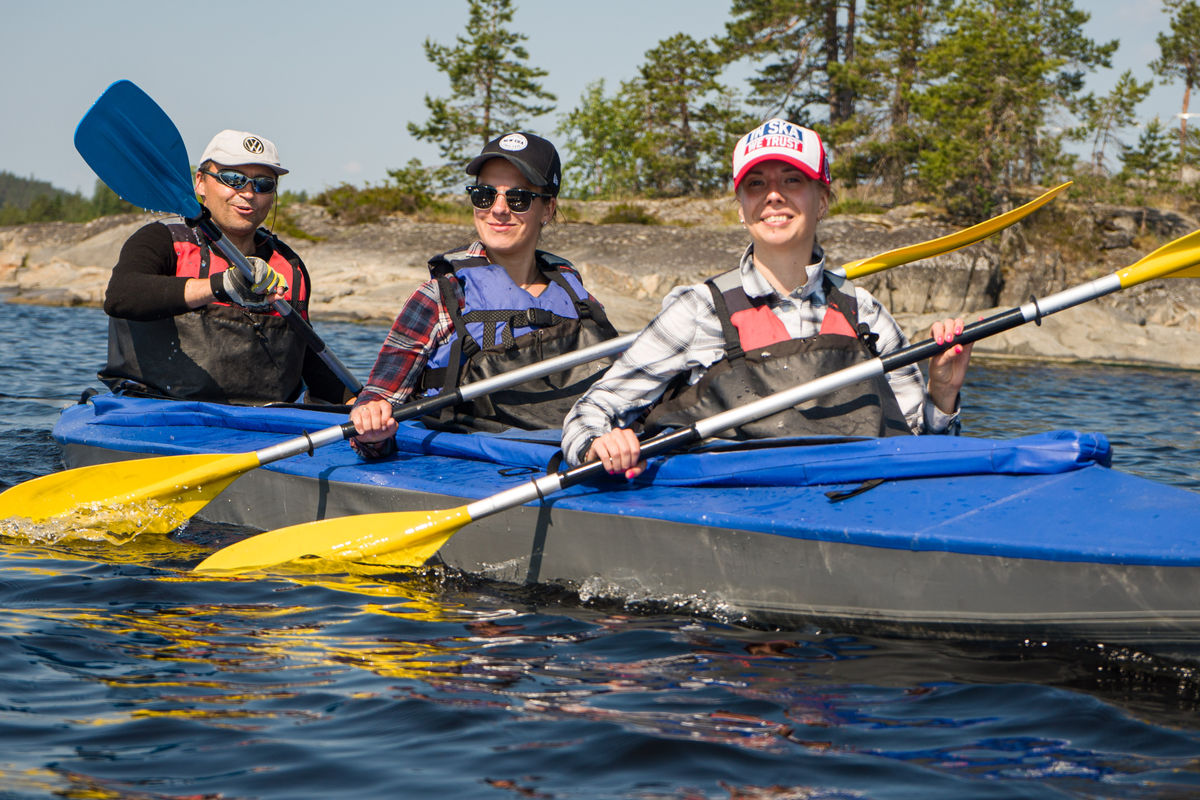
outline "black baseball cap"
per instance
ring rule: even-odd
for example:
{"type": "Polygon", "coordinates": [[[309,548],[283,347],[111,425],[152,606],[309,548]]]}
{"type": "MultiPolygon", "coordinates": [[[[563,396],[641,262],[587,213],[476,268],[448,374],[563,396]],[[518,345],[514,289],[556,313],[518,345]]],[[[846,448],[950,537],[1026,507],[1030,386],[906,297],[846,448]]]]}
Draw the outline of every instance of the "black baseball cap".
{"type": "Polygon", "coordinates": [[[558,195],[561,181],[561,161],[556,149],[549,141],[530,133],[512,132],[496,138],[486,144],[479,155],[468,164],[465,171],[468,175],[477,176],[485,162],[492,158],[502,158],[515,165],[531,183],[553,195],[558,195]]]}

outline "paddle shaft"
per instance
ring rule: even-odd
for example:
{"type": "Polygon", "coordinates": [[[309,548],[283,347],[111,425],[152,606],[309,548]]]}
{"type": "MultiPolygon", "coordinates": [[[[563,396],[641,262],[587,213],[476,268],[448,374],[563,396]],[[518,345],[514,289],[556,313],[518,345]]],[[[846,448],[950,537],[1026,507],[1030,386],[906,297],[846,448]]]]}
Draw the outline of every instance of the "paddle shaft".
{"type": "MultiPolygon", "coordinates": [[[[851,385],[927,359],[955,345],[968,344],[1119,290],[1124,287],[1118,275],[1114,274],[1054,294],[968,325],[952,342],[940,344],[931,339],[907,347],[888,355],[858,364],[699,421],[687,427],[649,439],[641,444],[641,455],[647,458],[660,455],[851,385]]],[[[469,504],[465,508],[466,517],[474,520],[545,497],[562,489],[608,474],[603,462],[593,461],[568,470],[548,475],[469,504]]]]}
{"type": "MultiPolygon", "coordinates": [[[[632,343],[638,334],[627,334],[575,351],[541,361],[485,379],[467,384],[452,392],[445,392],[405,404],[393,410],[393,418],[399,421],[414,419],[472,399],[480,397],[541,377],[622,352],[632,343]]],[[[291,439],[256,451],[260,464],[265,464],[307,452],[313,448],[348,439],[357,432],[352,420],[313,433],[291,439]]]]}

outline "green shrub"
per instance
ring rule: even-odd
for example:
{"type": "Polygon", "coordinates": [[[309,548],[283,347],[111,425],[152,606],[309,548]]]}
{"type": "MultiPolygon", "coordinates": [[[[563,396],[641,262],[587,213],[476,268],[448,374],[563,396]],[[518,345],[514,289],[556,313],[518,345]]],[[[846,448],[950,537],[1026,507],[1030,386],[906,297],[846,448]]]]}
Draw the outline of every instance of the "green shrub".
{"type": "Polygon", "coordinates": [[[584,221],[584,214],[578,205],[574,203],[565,201],[560,197],[556,205],[557,213],[564,222],[580,222],[584,221]]]}
{"type": "Polygon", "coordinates": [[[629,203],[620,203],[611,207],[600,220],[600,224],[610,224],[623,223],[647,225],[658,225],[662,222],[640,205],[629,203]]]}
{"type": "Polygon", "coordinates": [[[840,200],[832,204],[829,210],[829,216],[841,214],[880,214],[885,212],[886,210],[883,206],[863,199],[853,197],[840,200]]]}
{"type": "Polygon", "coordinates": [[[363,224],[378,221],[381,217],[394,213],[413,213],[424,205],[423,199],[412,193],[397,187],[383,186],[360,188],[344,183],[337,187],[323,191],[312,199],[313,203],[325,207],[333,218],[347,224],[363,224]]]}
{"type": "Polygon", "coordinates": [[[322,237],[317,236],[302,229],[285,207],[280,207],[277,211],[276,215],[270,226],[273,232],[287,239],[297,239],[315,242],[321,241],[322,237]]]}

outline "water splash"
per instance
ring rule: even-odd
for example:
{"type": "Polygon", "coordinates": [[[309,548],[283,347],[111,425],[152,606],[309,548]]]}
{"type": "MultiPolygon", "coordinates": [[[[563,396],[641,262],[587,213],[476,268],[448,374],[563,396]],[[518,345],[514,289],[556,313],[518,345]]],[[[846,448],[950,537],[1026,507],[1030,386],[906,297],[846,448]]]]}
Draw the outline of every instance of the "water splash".
{"type": "Polygon", "coordinates": [[[148,532],[174,531],[184,525],[188,518],[172,505],[148,500],[124,504],[106,505],[98,503],[81,504],[62,514],[40,521],[18,516],[0,520],[0,535],[37,544],[55,544],[70,540],[102,541],[117,545],[126,544],[139,535],[148,532]]]}

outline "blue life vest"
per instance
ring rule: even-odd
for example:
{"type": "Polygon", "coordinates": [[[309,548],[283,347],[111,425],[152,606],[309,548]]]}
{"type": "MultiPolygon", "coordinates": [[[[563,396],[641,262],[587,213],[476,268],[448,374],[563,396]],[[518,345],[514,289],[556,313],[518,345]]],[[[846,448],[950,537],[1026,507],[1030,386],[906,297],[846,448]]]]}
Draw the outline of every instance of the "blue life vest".
{"type": "MultiPolygon", "coordinates": [[[[454,324],[454,333],[431,353],[420,383],[425,394],[435,394],[610,339],[617,335],[600,304],[591,297],[569,262],[544,251],[536,251],[536,266],[549,285],[536,297],[516,284],[503,267],[463,249],[437,256],[429,262],[432,277],[438,281],[442,301],[454,324]],[[461,309],[455,301],[460,293],[464,301],[461,309]]],[[[447,426],[474,429],[518,428],[531,429],[560,427],[564,416],[576,400],[607,367],[612,359],[602,359],[457,405],[438,419],[447,426]]]]}

